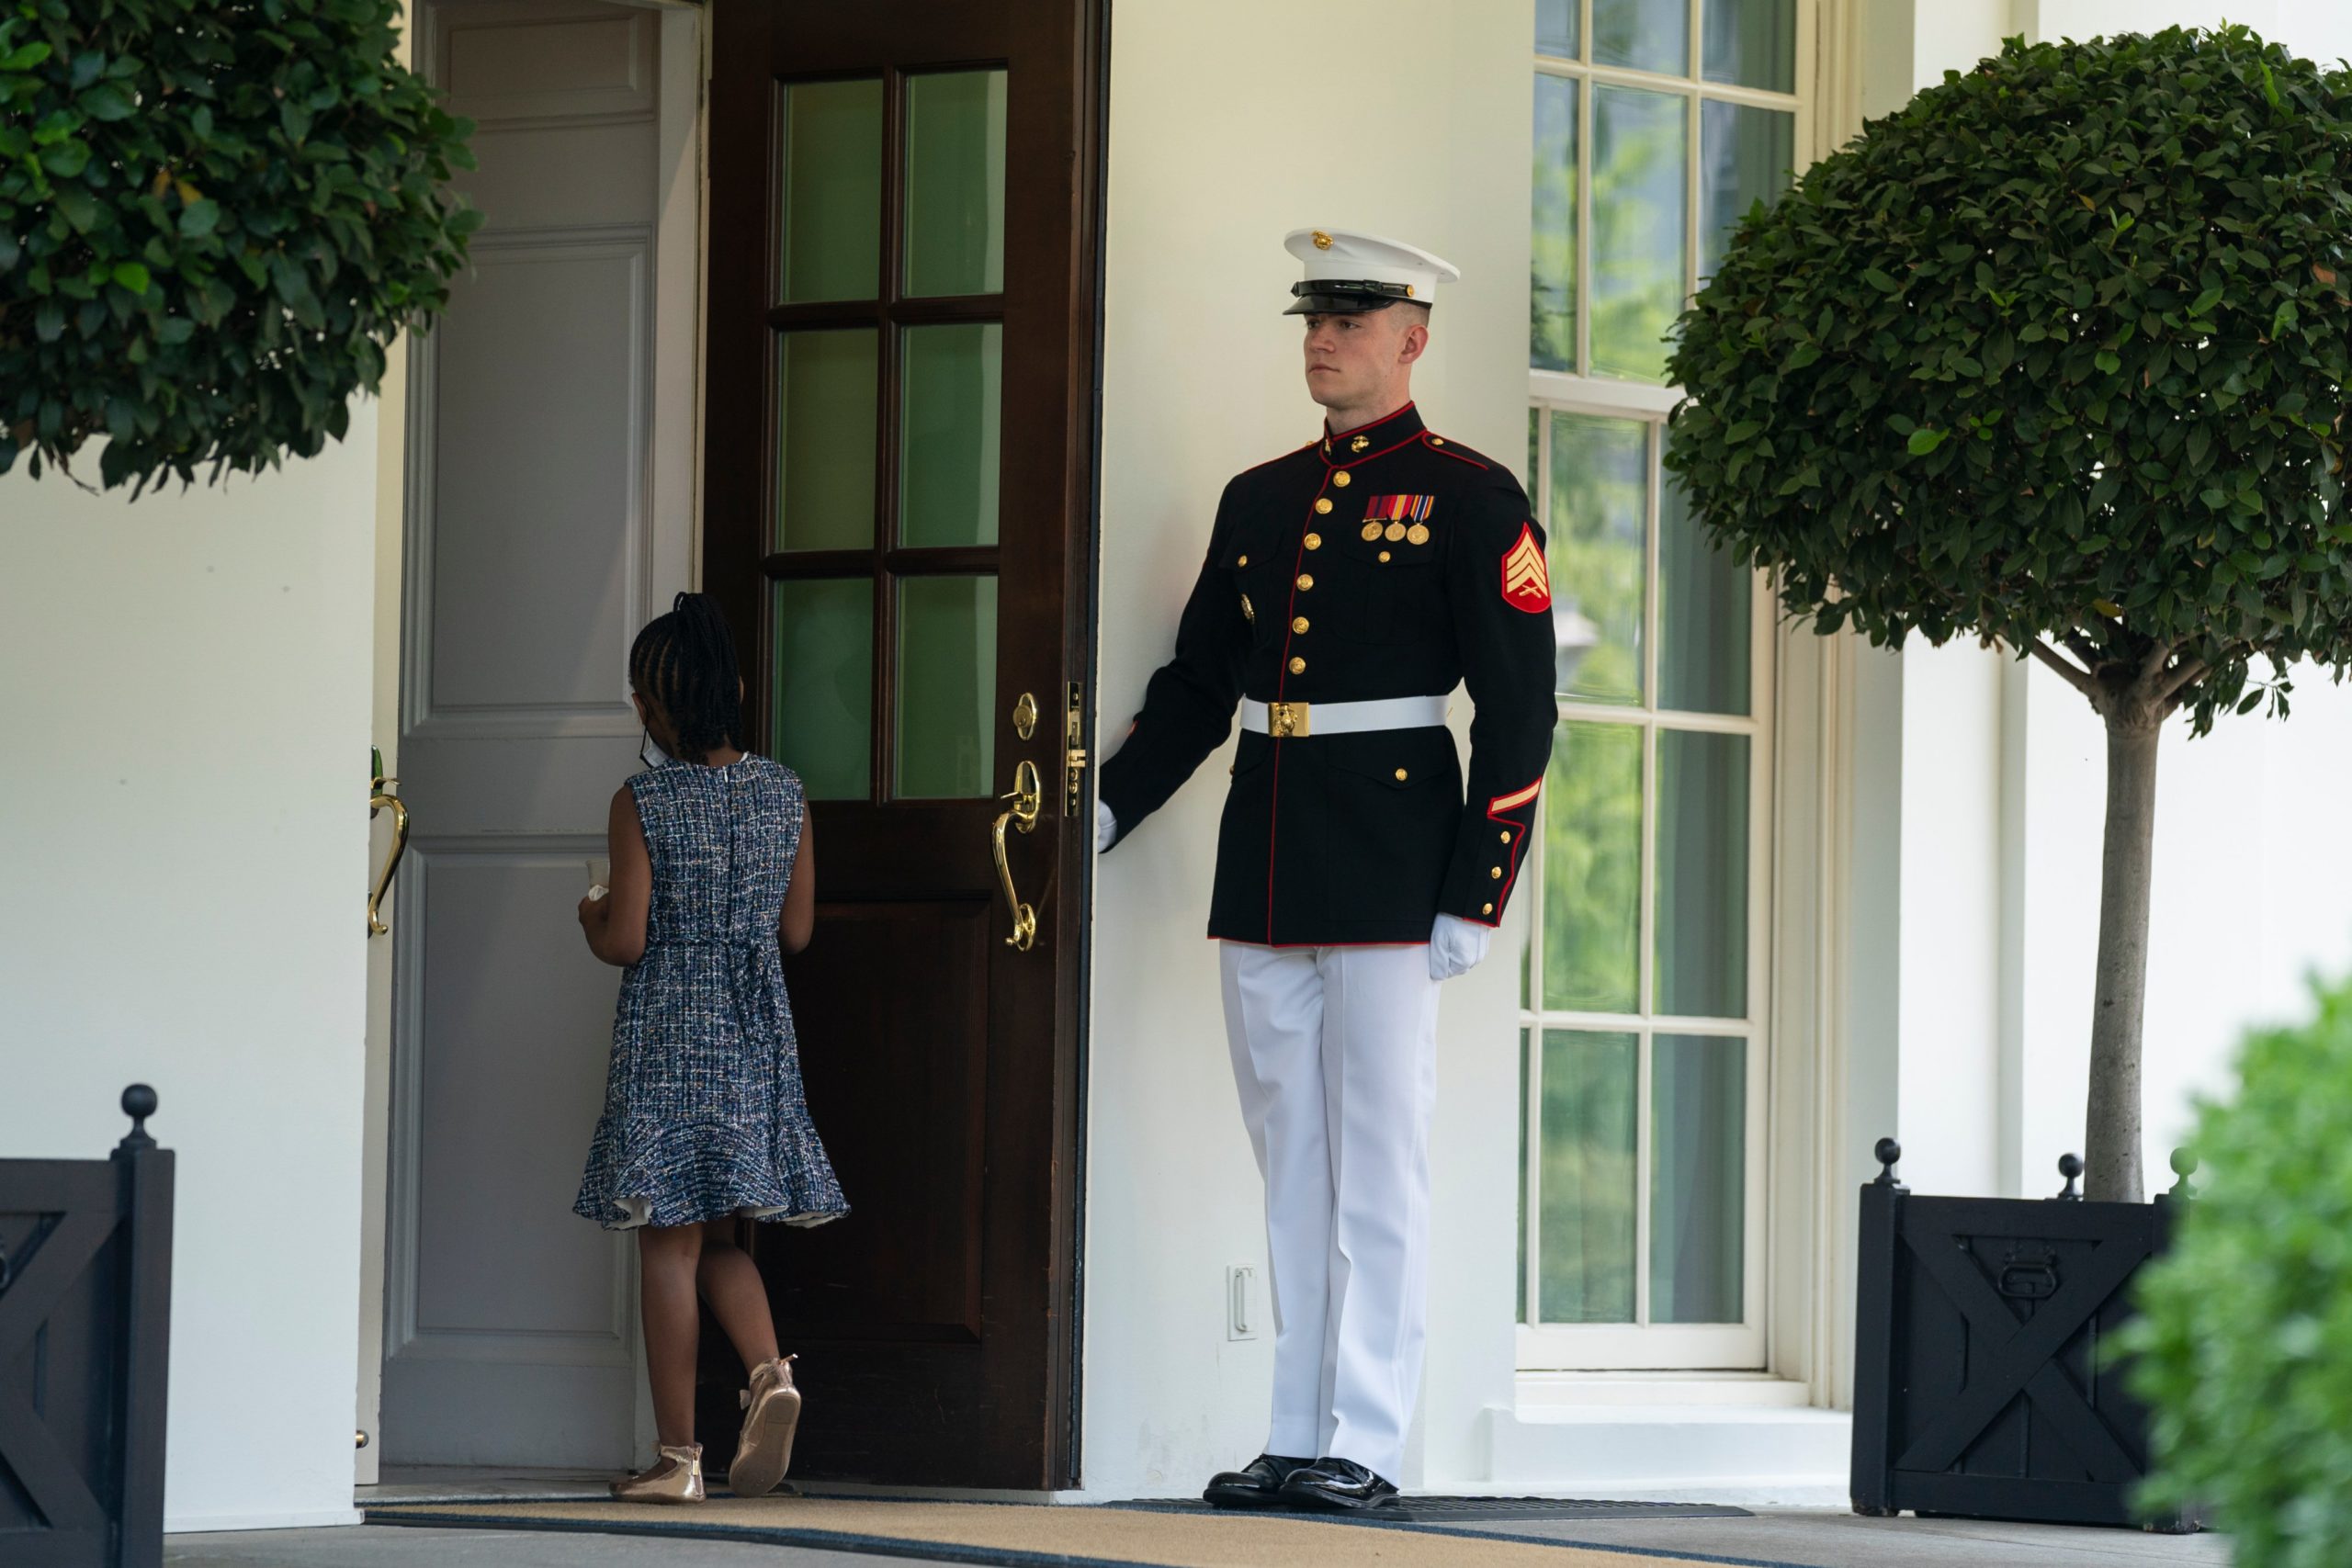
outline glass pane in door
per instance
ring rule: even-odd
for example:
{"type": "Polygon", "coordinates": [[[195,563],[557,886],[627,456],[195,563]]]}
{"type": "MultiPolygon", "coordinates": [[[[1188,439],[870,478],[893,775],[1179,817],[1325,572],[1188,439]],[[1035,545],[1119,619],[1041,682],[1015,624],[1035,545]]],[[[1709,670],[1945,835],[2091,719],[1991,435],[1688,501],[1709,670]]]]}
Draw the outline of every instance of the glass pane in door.
{"type": "Polygon", "coordinates": [[[1727,1325],[1742,1321],[1746,1202],[1746,1041],[1742,1038],[1661,1034],[1652,1042],[1651,1124],[1650,1322],[1727,1325]]]}
{"type": "Polygon", "coordinates": [[[1689,73],[1689,7],[1679,0],[1592,0],[1593,57],[1596,63],[1679,76],[1689,73]]]}
{"type": "Polygon", "coordinates": [[[871,547],[875,519],[877,372],[875,328],[784,333],[777,338],[780,424],[777,440],[778,497],[775,547],[780,550],[855,549],[871,547]]]}
{"type": "Polygon", "coordinates": [[[1738,222],[1758,200],[1771,204],[1787,189],[1792,177],[1794,149],[1793,113],[1710,99],[1702,102],[1701,221],[1699,277],[1702,282],[1716,271],[1738,222]]]}
{"type": "Polygon", "coordinates": [[[1603,85],[1595,87],[1592,162],[1593,240],[1591,310],[1591,370],[1597,375],[1661,382],[1668,351],[1665,339],[1681,310],[1685,288],[1688,107],[1682,96],[1603,85]]]}
{"type": "Polygon", "coordinates": [[[907,80],[905,292],[909,297],[975,295],[1001,292],[1005,180],[1007,73],[998,70],[912,76],[907,80]]]}
{"type": "Polygon", "coordinates": [[[1638,1005],[1642,840],[1642,730],[1630,725],[1571,722],[1559,726],[1544,790],[1543,995],[1545,1007],[1583,1011],[1634,1012],[1638,1005]]]}
{"type": "Polygon", "coordinates": [[[1538,53],[1570,59],[1577,58],[1582,0],[1535,0],[1535,46],[1538,53]]]}
{"type": "Polygon", "coordinates": [[[897,779],[894,793],[899,798],[970,798],[992,793],[998,588],[994,577],[907,578],[900,582],[896,701],[897,779]]]}
{"type": "Polygon", "coordinates": [[[1703,42],[1703,74],[1707,80],[1783,93],[1793,92],[1796,32],[1796,0],[1706,0],[1703,42]]]}
{"type": "Polygon", "coordinates": [[[1578,81],[1539,73],[1534,78],[1532,217],[1531,367],[1540,369],[1572,371],[1577,368],[1577,154],[1578,81]]]}
{"type": "Polygon", "coordinates": [[[1638,1086],[1638,1045],[1636,1034],[1547,1030],[1543,1038],[1537,1321],[1547,1323],[1632,1323],[1635,1314],[1636,1182],[1638,1086]]]}
{"type": "Polygon", "coordinates": [[[1592,702],[1638,705],[1644,694],[1648,492],[1652,476],[1647,423],[1555,412],[1552,417],[1552,462],[1548,547],[1556,650],[1555,691],[1563,696],[1592,702]]]}
{"type": "Polygon", "coordinates": [[[1742,1018],[1747,1013],[1748,797],[1750,743],[1748,736],[1666,729],[1658,733],[1657,835],[1656,852],[1656,1010],[1667,1016],[1742,1018]]]}
{"type": "Polygon", "coordinates": [[[1701,529],[1679,480],[1666,479],[1660,494],[1659,559],[1659,705],[1674,710],[1744,716],[1750,710],[1750,642],[1754,577],[1701,529]]]}
{"type": "Polygon", "coordinates": [[[899,542],[910,548],[997,544],[1002,325],[993,322],[910,327],[903,333],[899,542]]]}
{"type": "Polygon", "coordinates": [[[773,584],[771,646],[775,649],[770,732],[775,758],[797,770],[812,799],[865,799],[870,797],[873,674],[873,595],[870,579],[831,581],[788,581],[773,584]]]}
{"type": "Polygon", "coordinates": [[[779,299],[785,303],[871,299],[879,294],[882,165],[882,85],[878,79],[794,85],[781,91],[782,168],[779,299]]]}

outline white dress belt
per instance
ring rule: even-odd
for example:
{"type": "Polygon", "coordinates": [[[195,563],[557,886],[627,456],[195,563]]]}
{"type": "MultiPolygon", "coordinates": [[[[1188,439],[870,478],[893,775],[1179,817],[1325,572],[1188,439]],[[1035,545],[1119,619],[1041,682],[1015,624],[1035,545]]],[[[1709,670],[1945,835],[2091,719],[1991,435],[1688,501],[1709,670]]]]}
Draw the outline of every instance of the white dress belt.
{"type": "Polygon", "coordinates": [[[1284,735],[1295,738],[1442,726],[1447,722],[1448,696],[1424,696],[1339,703],[1299,703],[1271,705],[1287,712],[1290,721],[1287,727],[1276,726],[1267,703],[1244,698],[1239,705],[1241,728],[1258,734],[1272,734],[1280,728],[1284,735]]]}

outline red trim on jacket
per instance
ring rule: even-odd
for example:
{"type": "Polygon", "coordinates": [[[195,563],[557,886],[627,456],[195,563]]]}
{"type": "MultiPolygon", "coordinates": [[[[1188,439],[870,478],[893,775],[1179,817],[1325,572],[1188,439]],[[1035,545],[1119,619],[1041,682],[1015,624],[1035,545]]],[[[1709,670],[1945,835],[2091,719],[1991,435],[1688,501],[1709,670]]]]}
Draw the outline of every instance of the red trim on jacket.
{"type": "Polygon", "coordinates": [[[1291,457],[1299,455],[1316,446],[1317,442],[1310,441],[1300,447],[1289,450],[1240,470],[1241,474],[1250,473],[1281,462],[1291,457]]]}
{"type": "Polygon", "coordinates": [[[1420,432],[1385,447],[1358,455],[1351,453],[1344,461],[1336,461],[1328,451],[1320,454],[1327,467],[1335,470],[1343,469],[1364,463],[1422,439],[1427,432],[1420,432]]]}
{"type": "Polygon", "coordinates": [[[1498,929],[1500,922],[1499,911],[1505,908],[1515,882],[1525,843],[1532,830],[1532,824],[1503,814],[1532,806],[1540,794],[1543,779],[1539,776],[1538,780],[1522,789],[1490,800],[1487,812],[1488,821],[1513,829],[1508,868],[1494,901],[1498,913],[1494,918],[1466,917],[1491,929],[1498,929]]]}
{"type": "Polygon", "coordinates": [[[1408,401],[1389,414],[1360,425],[1342,430],[1330,430],[1327,418],[1324,439],[1332,440],[1357,435],[1380,427],[1416,411],[1417,405],[1413,400],[1408,401]]]}
{"type": "Polygon", "coordinates": [[[1425,430],[1419,437],[1435,453],[1460,460],[1484,470],[1487,469],[1492,466],[1480,457],[1466,454],[1445,443],[1442,438],[1431,438],[1430,434],[1425,430]]]}

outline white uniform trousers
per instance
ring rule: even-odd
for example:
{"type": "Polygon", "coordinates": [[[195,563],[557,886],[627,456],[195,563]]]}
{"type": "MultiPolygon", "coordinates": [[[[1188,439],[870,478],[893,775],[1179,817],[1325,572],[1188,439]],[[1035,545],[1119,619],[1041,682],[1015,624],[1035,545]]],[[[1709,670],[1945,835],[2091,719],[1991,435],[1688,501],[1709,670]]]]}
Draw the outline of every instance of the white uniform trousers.
{"type": "Polygon", "coordinates": [[[1396,1482],[1424,1360],[1429,1192],[1429,1134],[1435,1091],[1435,1030],[1439,992],[1424,945],[1276,949],[1227,942],[1221,952],[1225,1011],[1241,1107],[1264,1181],[1275,1338],[1272,1415],[1266,1451],[1282,1456],[1347,1458],[1396,1482]]]}

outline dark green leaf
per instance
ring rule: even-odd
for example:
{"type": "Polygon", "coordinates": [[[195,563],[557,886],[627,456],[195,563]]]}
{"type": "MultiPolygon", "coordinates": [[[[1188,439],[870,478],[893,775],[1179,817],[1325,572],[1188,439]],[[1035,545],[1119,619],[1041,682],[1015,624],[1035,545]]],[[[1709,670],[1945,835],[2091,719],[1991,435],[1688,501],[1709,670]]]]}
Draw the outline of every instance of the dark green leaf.
{"type": "Polygon", "coordinates": [[[103,122],[111,122],[130,118],[136,111],[136,107],[129,95],[114,85],[102,83],[83,93],[77,100],[78,107],[94,119],[103,122]]]}
{"type": "Polygon", "coordinates": [[[96,198],[87,190],[78,186],[65,186],[58,188],[54,200],[59,211],[77,232],[87,232],[97,226],[101,220],[102,210],[96,198]]]}
{"type": "MultiPolygon", "coordinates": [[[[40,154],[39,162],[47,173],[61,179],[74,179],[81,175],[90,162],[90,149],[85,142],[75,140],[62,141],[49,147],[40,154]]],[[[86,197],[88,191],[81,191],[86,197]]]]}

